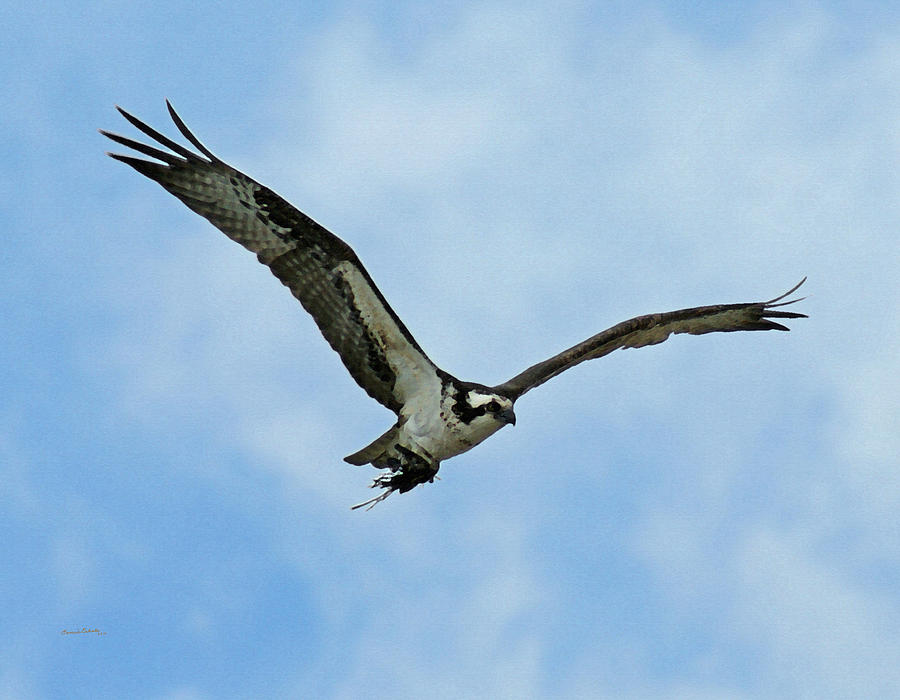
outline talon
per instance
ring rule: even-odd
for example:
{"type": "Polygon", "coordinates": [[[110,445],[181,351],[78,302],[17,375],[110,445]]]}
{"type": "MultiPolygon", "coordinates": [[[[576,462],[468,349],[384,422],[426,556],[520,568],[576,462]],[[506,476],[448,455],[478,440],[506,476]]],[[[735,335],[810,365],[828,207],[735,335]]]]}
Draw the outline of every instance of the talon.
{"type": "Polygon", "coordinates": [[[439,463],[432,462],[404,446],[397,444],[395,449],[406,458],[405,460],[392,457],[385,459],[383,463],[376,465],[381,467],[390,469],[391,473],[381,475],[374,480],[370,487],[385,489],[382,493],[360,504],[354,505],[351,509],[365,508],[370,509],[376,504],[384,500],[396,490],[403,494],[421,483],[432,483],[439,469],[439,463]]]}

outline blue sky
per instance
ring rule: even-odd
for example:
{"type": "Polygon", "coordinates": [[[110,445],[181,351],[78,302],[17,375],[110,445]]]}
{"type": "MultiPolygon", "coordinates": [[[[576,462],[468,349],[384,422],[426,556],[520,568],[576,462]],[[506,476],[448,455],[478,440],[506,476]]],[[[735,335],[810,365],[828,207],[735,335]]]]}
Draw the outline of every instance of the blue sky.
{"type": "Polygon", "coordinates": [[[743,698],[900,696],[900,439],[899,430],[900,16],[888,3],[775,3],[384,3],[155,4],[57,3],[0,9],[7,42],[0,54],[5,115],[0,133],[0,213],[9,244],[0,260],[0,387],[0,532],[6,549],[0,591],[0,696],[12,698],[132,697],[172,700],[273,697],[743,698]],[[807,274],[805,313],[790,332],[686,337],[581,365],[520,400],[517,425],[442,466],[442,480],[358,513],[374,471],[340,461],[386,430],[394,417],[358,389],[297,302],[249,255],[156,186],[102,154],[112,146],[95,129],[135,134],[112,108],[121,105],[171,136],[164,97],[214,153],[270,186],[349,242],[433,361],[460,378],[492,384],[630,315],[703,304],[772,298],[807,274]],[[106,633],[61,636],[82,626],[106,633]]]}

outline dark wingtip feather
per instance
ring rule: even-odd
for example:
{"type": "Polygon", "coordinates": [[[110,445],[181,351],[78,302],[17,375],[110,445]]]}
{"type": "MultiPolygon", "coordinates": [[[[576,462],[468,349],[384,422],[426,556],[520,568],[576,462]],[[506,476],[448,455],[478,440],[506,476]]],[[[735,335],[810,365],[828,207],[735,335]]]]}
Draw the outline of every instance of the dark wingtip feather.
{"type": "Polygon", "coordinates": [[[791,295],[805,283],[808,276],[804,276],[795,286],[783,294],[775,298],[764,303],[765,306],[769,308],[793,304],[805,299],[807,297],[802,297],[784,302],[780,301],[791,295]]]}
{"type": "Polygon", "coordinates": [[[125,146],[145,155],[152,157],[171,165],[177,163],[184,163],[184,159],[166,152],[159,149],[120,135],[100,129],[99,132],[103,135],[115,142],[125,146]]]}
{"type": "Polygon", "coordinates": [[[797,312],[779,311],[770,311],[767,309],[764,313],[765,318],[808,318],[808,315],[797,312]]]}
{"type": "Polygon", "coordinates": [[[130,156],[108,152],[107,151],[106,155],[130,166],[140,173],[154,180],[160,181],[163,172],[167,170],[168,166],[161,164],[130,156]]]}
{"type": "Polygon", "coordinates": [[[208,148],[203,145],[195,135],[191,132],[177,113],[169,100],[165,100],[169,114],[179,131],[202,153],[213,162],[221,162],[208,148]]]}
{"type": "Polygon", "coordinates": [[[188,149],[162,134],[117,105],[116,108],[129,123],[149,137],[186,159],[193,161],[201,161],[202,159],[188,149]]]}
{"type": "Polygon", "coordinates": [[[805,275],[795,286],[783,294],[763,304],[763,309],[762,316],[769,325],[766,329],[789,331],[789,328],[779,323],[767,319],[774,318],[783,318],[787,319],[804,318],[809,318],[806,314],[790,311],[774,310],[775,308],[793,304],[804,300],[807,297],[801,297],[785,301],[781,301],[787,298],[803,285],[807,278],[805,275]]]}

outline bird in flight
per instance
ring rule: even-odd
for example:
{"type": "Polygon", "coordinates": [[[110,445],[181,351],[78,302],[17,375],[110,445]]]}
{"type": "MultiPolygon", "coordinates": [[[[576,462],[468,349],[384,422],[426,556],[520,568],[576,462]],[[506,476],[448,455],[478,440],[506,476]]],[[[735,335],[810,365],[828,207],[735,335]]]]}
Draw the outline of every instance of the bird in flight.
{"type": "Polygon", "coordinates": [[[220,160],[192,134],[167,100],[168,111],[176,127],[199,154],[170,139],[122,109],[117,109],[132,125],[169,151],[102,130],[104,136],[153,160],[111,153],[107,154],[153,180],[232,239],[251,251],[299,300],[350,373],[366,393],[398,416],[395,424],[367,446],[343,459],[353,465],[370,464],[384,472],[370,485],[381,493],[353,507],[373,506],[396,491],[402,493],[434,479],[442,461],[461,454],[515,421],[514,404],[522,395],[578,363],[604,356],[619,348],[636,348],[664,342],[672,333],[704,334],[712,332],[790,330],[774,319],[806,318],[804,314],[782,309],[803,299],[786,300],[805,280],[771,301],[706,306],[640,316],[622,322],[528,368],[496,387],[460,380],[433,364],[382,295],[356,254],[347,244],[266,187],[220,160]]]}

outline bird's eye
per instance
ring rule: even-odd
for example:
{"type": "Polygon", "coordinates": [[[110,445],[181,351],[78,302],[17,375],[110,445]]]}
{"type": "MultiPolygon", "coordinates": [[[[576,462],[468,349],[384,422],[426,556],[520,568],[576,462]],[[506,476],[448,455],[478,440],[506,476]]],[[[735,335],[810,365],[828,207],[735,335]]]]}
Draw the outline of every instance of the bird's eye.
{"type": "Polygon", "coordinates": [[[501,408],[499,403],[493,399],[487,406],[487,411],[494,413],[498,412],[501,408]]]}

